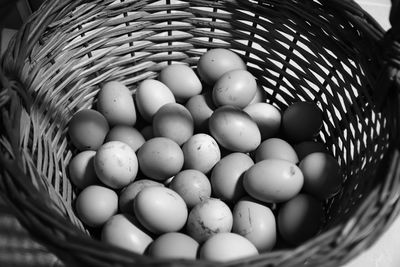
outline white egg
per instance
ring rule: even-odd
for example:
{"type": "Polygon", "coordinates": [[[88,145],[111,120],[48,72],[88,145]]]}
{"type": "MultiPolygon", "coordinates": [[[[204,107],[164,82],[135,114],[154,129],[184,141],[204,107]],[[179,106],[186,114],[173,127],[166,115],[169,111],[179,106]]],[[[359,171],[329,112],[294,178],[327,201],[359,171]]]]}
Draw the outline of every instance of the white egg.
{"type": "Polygon", "coordinates": [[[170,103],[175,103],[175,97],[171,91],[166,85],[161,82],[157,80],[152,79],[148,79],[141,82],[137,88],[135,98],[136,98],[136,102],[139,112],[146,121],[151,122],[153,115],[157,112],[159,108],[165,104],[170,103]]]}
{"type": "Polygon", "coordinates": [[[249,240],[242,236],[238,234],[234,233],[218,233],[210,238],[204,243],[200,249],[200,259],[203,259],[213,261],[224,262],[233,260],[237,260],[242,258],[247,257],[258,255],[257,249],[249,240]]]}
{"type": "Polygon", "coordinates": [[[97,106],[98,111],[102,113],[105,117],[110,125],[129,125],[131,126],[135,124],[137,118],[135,106],[132,95],[129,89],[122,83],[118,81],[111,81],[104,84],[98,94],[97,99],[98,99],[97,106]]]}
{"type": "Polygon", "coordinates": [[[125,186],[134,181],[138,172],[138,168],[139,166],[137,157],[134,150],[127,144],[119,141],[111,141],[102,145],[98,150],[96,154],[94,159],[94,163],[95,171],[100,181],[101,181],[106,185],[114,189],[119,189],[125,186]]]}

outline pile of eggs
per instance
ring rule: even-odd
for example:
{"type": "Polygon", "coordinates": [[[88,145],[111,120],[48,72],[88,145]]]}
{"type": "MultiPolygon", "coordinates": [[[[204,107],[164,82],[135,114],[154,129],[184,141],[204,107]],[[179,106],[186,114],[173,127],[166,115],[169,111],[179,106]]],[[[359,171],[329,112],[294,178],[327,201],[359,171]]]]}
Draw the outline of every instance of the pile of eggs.
{"type": "Polygon", "coordinates": [[[322,202],[337,193],[341,185],[340,165],[321,142],[316,141],[323,122],[323,113],[315,103],[298,101],[281,110],[266,101],[264,92],[239,56],[229,49],[210,49],[199,58],[196,71],[185,64],[170,64],[160,72],[157,79],[145,79],[132,91],[119,81],[110,81],[102,85],[97,96],[96,108],[80,110],[73,115],[69,123],[68,134],[77,151],[69,163],[69,176],[78,191],[74,206],[76,214],[87,227],[99,230],[101,240],[136,253],[158,258],[175,259],[202,259],[214,261],[228,261],[273,250],[279,242],[289,245],[299,245],[318,233],[323,215],[322,202]]]}

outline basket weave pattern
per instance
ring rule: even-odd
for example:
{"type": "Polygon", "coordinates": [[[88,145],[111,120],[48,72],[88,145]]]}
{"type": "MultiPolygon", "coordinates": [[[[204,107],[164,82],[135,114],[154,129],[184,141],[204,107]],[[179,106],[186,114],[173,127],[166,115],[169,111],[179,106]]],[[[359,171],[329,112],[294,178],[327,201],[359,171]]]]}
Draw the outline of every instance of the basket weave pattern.
{"type": "MultiPolygon", "coordinates": [[[[324,112],[324,123],[319,140],[325,143],[340,163],[343,176],[343,189],[339,194],[325,203],[325,224],[320,235],[300,246],[292,249],[281,249],[232,264],[232,266],[300,266],[307,263],[311,266],[338,266],[352,258],[375,241],[397,215],[399,208],[399,157],[396,148],[398,133],[398,97],[375,86],[386,63],[382,59],[383,30],[352,1],[275,1],[249,0],[139,1],[108,0],[100,1],[59,1],[46,2],[31,18],[14,39],[1,63],[3,88],[0,92],[1,122],[1,163],[5,168],[1,171],[0,190],[16,210],[22,224],[65,263],[104,266],[114,264],[185,264],[185,261],[167,262],[136,255],[95,241],[74,213],[73,202],[76,192],[68,178],[68,163],[76,151],[69,142],[67,130],[69,120],[76,110],[94,107],[97,92],[103,83],[110,80],[119,80],[129,87],[134,95],[137,84],[145,79],[156,77],[158,72],[168,64],[179,62],[195,67],[198,59],[207,49],[218,47],[228,48],[240,54],[266,93],[266,101],[283,110],[291,103],[301,100],[314,101],[324,112]]],[[[198,261],[190,265],[206,266],[210,263],[198,261]]]]}

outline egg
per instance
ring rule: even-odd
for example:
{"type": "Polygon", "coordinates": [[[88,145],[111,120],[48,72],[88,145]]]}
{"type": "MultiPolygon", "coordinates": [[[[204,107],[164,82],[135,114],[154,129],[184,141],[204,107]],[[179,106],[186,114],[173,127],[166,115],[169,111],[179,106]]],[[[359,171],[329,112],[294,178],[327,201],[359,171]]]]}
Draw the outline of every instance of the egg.
{"type": "Polygon", "coordinates": [[[147,125],[142,128],[140,132],[146,141],[150,139],[154,138],[153,127],[151,124],[149,125],[147,125]]]}
{"type": "Polygon", "coordinates": [[[187,220],[188,214],[188,210],[185,202],[176,192],[169,188],[156,186],[143,188],[136,197],[134,203],[134,212],[140,223],[147,229],[153,233],[158,234],[169,232],[173,232],[181,230],[184,226],[187,220]]]}
{"type": "Polygon", "coordinates": [[[145,139],[141,133],[135,128],[130,126],[124,125],[117,125],[113,127],[112,127],[108,133],[106,137],[105,142],[114,141],[119,141],[123,142],[127,144],[135,151],[137,151],[145,141],[145,139]]]}
{"type": "Polygon", "coordinates": [[[233,223],[232,232],[239,234],[249,240],[256,247],[259,252],[266,252],[272,250],[276,243],[277,237],[277,230],[275,216],[269,207],[255,200],[248,197],[246,197],[239,200],[235,205],[233,209],[233,223]]]}
{"type": "Polygon", "coordinates": [[[165,137],[155,137],[145,142],[142,146],[137,153],[140,171],[148,177],[154,179],[158,181],[164,181],[172,176],[176,175],[182,168],[184,163],[184,157],[183,152],[181,148],[177,143],[170,139],[165,137]]]}
{"type": "Polygon", "coordinates": [[[96,151],[89,150],[80,152],[73,157],[70,162],[68,168],[71,182],[79,189],[83,189],[88,186],[94,184],[98,182],[97,176],[94,169],[94,158],[96,151]]]}
{"type": "Polygon", "coordinates": [[[266,97],[267,99],[266,93],[264,89],[261,85],[257,85],[257,88],[255,96],[253,98],[249,104],[250,105],[256,103],[265,103],[266,97]]]}
{"type": "Polygon", "coordinates": [[[209,120],[209,128],[211,134],[221,146],[231,151],[247,153],[254,150],[261,144],[261,135],[257,125],[251,118],[249,115],[240,109],[232,106],[222,106],[215,110],[209,120]]]}
{"type": "Polygon", "coordinates": [[[160,259],[187,259],[196,260],[199,248],[199,243],[189,236],[185,234],[178,232],[171,232],[160,235],[151,245],[149,251],[149,256],[160,259]]]}
{"type": "Polygon", "coordinates": [[[218,233],[225,232],[230,232],[232,228],[233,220],[232,213],[228,205],[219,199],[215,198],[209,198],[202,201],[192,208],[189,213],[186,226],[186,232],[198,242],[202,243],[208,239],[212,236],[218,233]]]}
{"type": "Polygon", "coordinates": [[[231,153],[224,157],[216,164],[212,170],[210,178],[211,183],[214,196],[220,198],[220,199],[229,203],[233,203],[246,194],[242,183],[243,175],[254,163],[250,156],[246,154],[238,152],[234,152],[236,153],[231,153]]]}
{"type": "Polygon", "coordinates": [[[316,152],[328,152],[326,147],[323,143],[315,141],[304,141],[294,145],[294,148],[298,157],[300,161],[306,156],[309,154],[316,152]]]}
{"type": "Polygon", "coordinates": [[[134,181],[138,172],[138,160],[134,150],[128,145],[122,142],[118,141],[111,141],[102,145],[98,150],[95,156],[94,161],[94,165],[95,171],[100,181],[106,185],[114,189],[120,189],[125,186],[134,181]]]}
{"type": "Polygon", "coordinates": [[[221,154],[220,149],[215,139],[211,136],[207,134],[203,133],[199,133],[192,136],[182,147],[184,158],[184,169],[193,169],[198,170],[206,174],[210,171],[221,158],[221,154]]]}
{"type": "Polygon", "coordinates": [[[230,261],[237,260],[248,257],[255,256],[259,254],[256,247],[247,239],[239,234],[233,233],[218,233],[209,239],[201,246],[199,254],[199,258],[205,260],[219,262],[226,262],[230,261]]]}
{"type": "Polygon", "coordinates": [[[250,103],[254,97],[256,93],[257,89],[257,85],[256,81],[254,77],[251,73],[246,70],[237,69],[237,70],[228,71],[219,78],[216,82],[213,88],[212,93],[212,99],[216,106],[230,105],[242,108],[246,107],[250,103]]]}
{"type": "Polygon", "coordinates": [[[340,170],[340,166],[337,160],[331,155],[327,153],[321,152],[315,152],[306,156],[299,164],[299,166],[304,176],[304,191],[309,193],[321,199],[325,199],[331,197],[337,193],[340,189],[342,181],[341,176],[340,170]]]}
{"type": "Polygon", "coordinates": [[[176,192],[182,197],[189,208],[191,208],[203,200],[209,198],[211,195],[211,186],[210,182],[208,178],[205,174],[200,171],[192,169],[188,169],[180,172],[175,176],[169,184],[169,188],[170,188],[176,192]]]}
{"type": "Polygon", "coordinates": [[[297,154],[294,149],[293,146],[286,141],[280,138],[268,138],[261,143],[255,152],[255,161],[258,162],[267,159],[279,159],[286,160],[293,163],[297,164],[299,160],[297,154]]]}
{"type": "Polygon", "coordinates": [[[254,103],[247,106],[242,110],[245,112],[250,115],[250,116],[256,123],[260,131],[262,140],[264,140],[275,136],[279,133],[281,125],[281,112],[275,107],[271,104],[260,102],[262,103],[254,103]]]}
{"type": "Polygon", "coordinates": [[[317,234],[320,228],[323,215],[323,210],[321,202],[309,195],[305,194],[299,194],[287,202],[282,204],[278,211],[277,222],[279,233],[286,242],[293,245],[298,245],[308,240],[317,234]]]}
{"type": "Polygon", "coordinates": [[[104,84],[101,88],[97,96],[97,110],[104,115],[108,122],[110,126],[119,125],[127,125],[131,126],[135,125],[137,119],[135,106],[132,95],[129,89],[122,83],[118,81],[109,81],[104,84]]]}
{"type": "Polygon", "coordinates": [[[123,188],[119,194],[119,210],[124,213],[133,213],[133,204],[134,200],[139,192],[144,188],[151,186],[161,186],[161,187],[165,186],[161,183],[148,179],[141,179],[133,182],[123,188]]]}
{"type": "Polygon", "coordinates": [[[239,55],[229,49],[219,48],[209,50],[200,57],[197,65],[197,69],[199,77],[203,81],[207,84],[212,85],[225,73],[232,70],[239,69],[246,70],[246,66],[244,62],[239,55]]]}
{"type": "Polygon", "coordinates": [[[213,112],[216,108],[214,104],[210,93],[204,93],[202,94],[193,96],[186,102],[185,107],[188,109],[192,116],[194,123],[195,130],[198,132],[208,132],[208,122],[213,112]]]}
{"type": "Polygon", "coordinates": [[[114,246],[131,251],[132,252],[140,254],[144,254],[149,245],[153,242],[153,239],[139,223],[136,218],[131,215],[127,214],[116,214],[107,221],[102,228],[101,233],[101,241],[114,246]]]}
{"type": "Polygon", "coordinates": [[[176,142],[180,146],[184,143],[193,135],[194,129],[194,124],[193,119],[190,112],[182,105],[177,103],[169,103],[164,105],[157,111],[153,117],[153,132],[155,137],[166,137],[176,142]]]}
{"type": "Polygon", "coordinates": [[[148,122],[152,122],[153,115],[157,112],[159,108],[165,104],[170,103],[175,103],[176,101],[174,96],[170,89],[163,83],[157,80],[151,79],[146,79],[140,83],[136,90],[135,97],[138,110],[141,116],[148,122]]]}
{"type": "Polygon", "coordinates": [[[161,70],[158,77],[160,81],[166,85],[171,91],[174,95],[175,99],[181,102],[184,102],[191,97],[200,94],[202,90],[202,84],[200,80],[192,68],[187,65],[181,64],[171,64],[161,70]]]}
{"type": "Polygon", "coordinates": [[[269,203],[277,203],[286,201],[292,198],[299,193],[303,186],[304,178],[300,168],[295,164],[285,160],[279,159],[265,159],[267,160],[260,161],[256,163],[245,172],[243,179],[243,185],[247,193],[254,198],[261,201],[269,203]]]}
{"type": "Polygon", "coordinates": [[[76,212],[79,218],[87,225],[91,227],[97,227],[101,226],[109,220],[113,215],[117,213],[118,209],[118,197],[115,191],[106,187],[97,185],[90,185],[81,191],[77,197],[75,202],[76,212]]]}
{"type": "Polygon", "coordinates": [[[323,123],[323,116],[322,112],[315,103],[311,102],[300,101],[289,105],[282,115],[282,130],[283,134],[287,140],[298,143],[299,142],[311,140],[313,138],[317,135],[321,128],[323,123]]]}
{"type": "Polygon", "coordinates": [[[99,112],[95,110],[91,109],[84,109],[74,113],[74,114],[69,122],[68,133],[72,143],[78,150],[97,150],[103,143],[109,130],[109,125],[105,117],[99,112]]]}

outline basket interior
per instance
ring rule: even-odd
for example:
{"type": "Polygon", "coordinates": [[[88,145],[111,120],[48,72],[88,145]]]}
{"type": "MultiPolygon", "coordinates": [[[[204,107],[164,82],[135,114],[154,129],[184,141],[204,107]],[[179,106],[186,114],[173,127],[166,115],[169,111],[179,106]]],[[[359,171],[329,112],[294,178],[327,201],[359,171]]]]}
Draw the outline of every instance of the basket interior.
{"type": "Polygon", "coordinates": [[[102,83],[111,80],[120,80],[129,87],[134,95],[137,84],[146,78],[154,78],[166,64],[183,63],[195,67],[198,59],[207,49],[218,47],[229,48],[241,55],[248,67],[266,93],[266,101],[283,110],[291,103],[301,100],[314,101],[324,112],[324,123],[319,138],[339,161],[343,176],[343,189],[334,197],[326,202],[326,229],[350,216],[376,181],[375,173],[381,159],[387,150],[391,137],[389,121],[385,111],[376,111],[373,104],[372,83],[375,68],[379,68],[374,40],[363,33],[332,6],[315,1],[306,1],[302,4],[292,1],[223,1],[187,0],[137,1],[110,0],[106,1],[75,1],[67,6],[60,7],[57,14],[53,14],[52,21],[32,49],[20,78],[32,101],[31,109],[24,115],[23,130],[20,138],[27,164],[31,164],[41,175],[54,203],[73,223],[86,230],[74,214],[73,202],[76,192],[68,178],[68,162],[76,151],[70,144],[67,134],[68,123],[73,113],[80,109],[95,107],[96,95],[102,83]]]}

